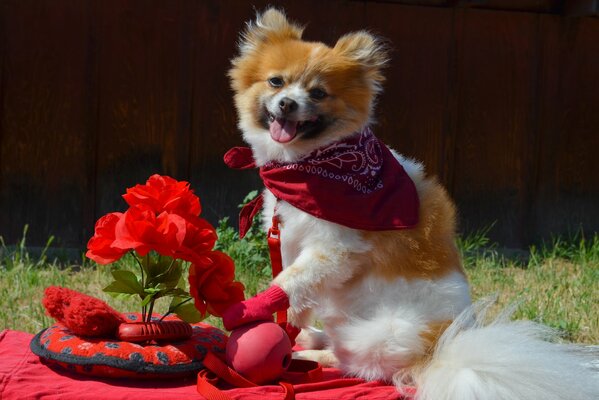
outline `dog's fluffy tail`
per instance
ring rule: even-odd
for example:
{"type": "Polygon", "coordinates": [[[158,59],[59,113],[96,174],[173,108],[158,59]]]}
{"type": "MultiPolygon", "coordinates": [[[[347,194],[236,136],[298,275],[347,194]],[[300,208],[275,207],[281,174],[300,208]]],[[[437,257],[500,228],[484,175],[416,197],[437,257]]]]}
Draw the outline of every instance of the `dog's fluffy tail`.
{"type": "MultiPolygon", "coordinates": [[[[461,314],[440,338],[430,363],[412,376],[416,384],[418,400],[554,400],[599,399],[599,374],[593,372],[582,357],[574,353],[572,347],[549,342],[554,334],[549,328],[529,321],[510,321],[508,312],[489,324],[483,324],[485,312],[489,305],[479,303],[461,314]]],[[[399,387],[403,381],[399,373],[396,378],[399,387]]]]}

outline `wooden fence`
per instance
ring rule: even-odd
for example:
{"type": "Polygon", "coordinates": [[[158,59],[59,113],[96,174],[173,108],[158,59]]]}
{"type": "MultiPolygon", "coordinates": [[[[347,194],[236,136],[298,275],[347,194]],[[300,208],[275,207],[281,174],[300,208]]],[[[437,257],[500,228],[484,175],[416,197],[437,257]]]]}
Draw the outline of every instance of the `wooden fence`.
{"type": "Polygon", "coordinates": [[[389,39],[394,49],[384,93],[379,100],[377,134],[400,152],[424,161],[429,172],[438,175],[458,203],[462,230],[471,230],[496,222],[490,236],[508,246],[522,246],[553,234],[563,234],[581,227],[588,233],[599,230],[599,26],[596,1],[352,1],[330,0],[282,1],[158,0],[1,0],[0,9],[0,233],[9,244],[19,239],[24,224],[30,224],[29,243],[40,246],[52,233],[63,247],[83,247],[93,231],[94,221],[106,212],[125,209],[121,196],[125,188],[143,181],[154,172],[189,180],[203,201],[203,215],[211,221],[236,214],[236,206],[248,191],[261,185],[255,173],[230,171],[221,163],[222,155],[229,147],[241,144],[226,74],[239,30],[257,9],[273,4],[284,6],[291,18],[307,23],[305,38],[331,43],[348,31],[367,28],[389,39]]]}

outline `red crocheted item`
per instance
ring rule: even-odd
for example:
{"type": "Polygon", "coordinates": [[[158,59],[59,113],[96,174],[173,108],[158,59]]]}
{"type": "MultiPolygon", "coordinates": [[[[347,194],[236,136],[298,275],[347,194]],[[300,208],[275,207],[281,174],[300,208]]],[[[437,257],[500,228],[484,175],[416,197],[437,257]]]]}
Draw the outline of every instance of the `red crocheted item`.
{"type": "Polygon", "coordinates": [[[103,301],[67,288],[55,286],[51,286],[46,288],[42,302],[48,314],[67,328],[76,335],[92,337],[113,337],[118,327],[125,319],[115,310],[103,301]]]}

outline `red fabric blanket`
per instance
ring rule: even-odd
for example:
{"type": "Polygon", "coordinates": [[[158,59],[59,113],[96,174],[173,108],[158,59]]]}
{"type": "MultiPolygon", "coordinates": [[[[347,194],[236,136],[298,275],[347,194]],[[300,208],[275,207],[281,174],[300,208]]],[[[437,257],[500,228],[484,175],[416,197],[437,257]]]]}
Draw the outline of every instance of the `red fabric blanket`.
{"type": "MultiPolygon", "coordinates": [[[[52,369],[41,363],[39,358],[29,350],[29,343],[34,335],[17,331],[5,330],[0,333],[0,400],[27,400],[34,399],[57,400],[96,400],[100,399],[123,400],[139,399],[150,400],[160,400],[203,399],[196,391],[196,382],[194,378],[172,381],[143,381],[128,379],[95,379],[70,373],[65,370],[52,369]]],[[[379,400],[402,399],[402,397],[393,386],[383,386],[374,382],[368,382],[355,386],[316,392],[298,393],[295,398],[302,400],[331,399],[362,399],[379,400]]],[[[250,389],[233,389],[225,392],[232,398],[243,400],[269,399],[276,400],[282,399],[280,386],[263,386],[250,389]]],[[[326,379],[340,378],[339,372],[333,369],[326,369],[325,374],[326,379]]]]}

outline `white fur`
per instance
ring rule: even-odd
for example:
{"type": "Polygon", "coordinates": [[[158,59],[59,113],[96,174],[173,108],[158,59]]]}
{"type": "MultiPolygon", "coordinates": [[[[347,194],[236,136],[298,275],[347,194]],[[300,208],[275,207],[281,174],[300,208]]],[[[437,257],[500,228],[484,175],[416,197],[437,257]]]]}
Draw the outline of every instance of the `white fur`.
{"type": "Polygon", "coordinates": [[[389,148],[394,157],[396,158],[413,181],[419,182],[425,179],[425,169],[423,164],[416,160],[412,158],[408,158],[399,153],[393,149],[389,148]]]}
{"type": "Polygon", "coordinates": [[[427,323],[453,319],[466,307],[470,304],[468,285],[461,274],[455,273],[437,281],[396,279],[393,283],[380,278],[367,278],[349,293],[344,291],[331,294],[328,301],[316,310],[317,315],[327,321],[324,325],[334,349],[339,359],[339,366],[349,373],[368,379],[382,379],[391,380],[398,368],[405,367],[423,354],[424,349],[420,333],[427,329],[427,323]]]}
{"type": "Polygon", "coordinates": [[[279,105],[280,101],[284,98],[289,98],[295,101],[299,108],[294,112],[288,115],[288,118],[293,120],[300,121],[310,120],[316,116],[314,108],[310,106],[309,95],[304,86],[297,82],[289,85],[280,90],[279,92],[274,95],[266,102],[266,106],[271,114],[278,115],[279,105]]]}
{"type": "MultiPolygon", "coordinates": [[[[568,400],[599,399],[599,377],[583,365],[583,359],[575,353],[571,346],[560,345],[546,341],[552,338],[553,332],[548,328],[530,321],[510,321],[507,314],[487,325],[481,316],[485,312],[484,308],[477,313],[470,307],[445,331],[439,342],[430,365],[415,377],[419,400],[511,400],[518,399],[568,400]]],[[[401,375],[397,374],[396,378],[401,385],[401,375]]]]}

